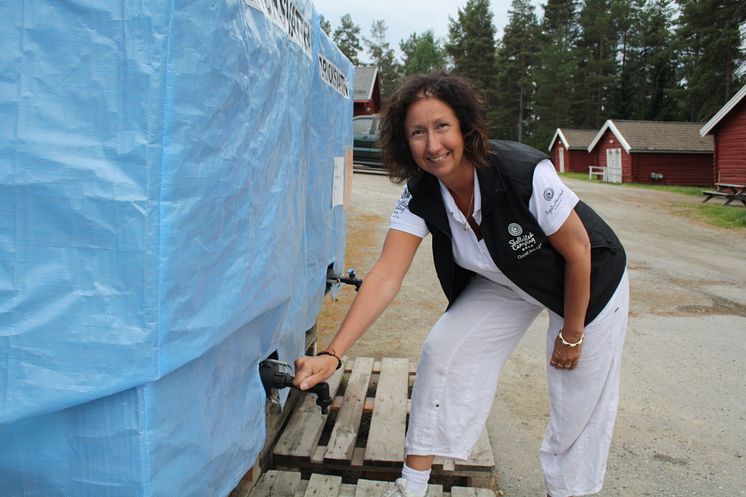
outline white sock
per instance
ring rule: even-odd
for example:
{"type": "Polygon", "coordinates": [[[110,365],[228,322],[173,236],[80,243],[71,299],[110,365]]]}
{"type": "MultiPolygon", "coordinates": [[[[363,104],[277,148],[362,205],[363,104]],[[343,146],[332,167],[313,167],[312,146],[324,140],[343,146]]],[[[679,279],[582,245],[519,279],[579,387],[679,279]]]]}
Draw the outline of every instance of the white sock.
{"type": "Polygon", "coordinates": [[[407,481],[407,491],[415,493],[421,493],[425,491],[431,474],[431,470],[420,471],[411,468],[404,464],[402,471],[402,477],[407,481]]]}

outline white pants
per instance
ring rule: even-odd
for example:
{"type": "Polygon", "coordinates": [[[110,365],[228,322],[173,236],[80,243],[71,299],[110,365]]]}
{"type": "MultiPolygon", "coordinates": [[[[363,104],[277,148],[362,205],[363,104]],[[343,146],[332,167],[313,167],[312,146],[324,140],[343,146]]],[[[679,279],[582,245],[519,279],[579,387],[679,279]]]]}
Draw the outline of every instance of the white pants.
{"type": "MultiPolygon", "coordinates": [[[[467,459],[484,426],[493,402],[500,372],[511,353],[543,307],[520,299],[512,290],[481,277],[476,276],[447,312],[442,315],[425,340],[413,392],[406,446],[409,455],[431,455],[467,459]]],[[[621,354],[626,327],[629,302],[628,280],[626,273],[616,292],[598,318],[586,326],[581,358],[574,370],[561,370],[548,365],[557,335],[563,323],[562,318],[551,311],[548,328],[546,358],[550,403],[550,417],[540,449],[540,457],[548,493],[554,497],[580,496],[599,492],[602,486],[618,403],[621,354]]]]}

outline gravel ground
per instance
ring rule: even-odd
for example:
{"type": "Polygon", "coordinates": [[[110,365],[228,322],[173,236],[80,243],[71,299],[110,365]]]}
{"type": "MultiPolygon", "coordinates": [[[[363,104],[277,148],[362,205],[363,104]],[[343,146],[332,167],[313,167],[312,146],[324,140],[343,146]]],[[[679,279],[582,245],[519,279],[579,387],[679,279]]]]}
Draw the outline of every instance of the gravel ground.
{"type": "MultiPolygon", "coordinates": [[[[631,313],[624,354],[621,401],[604,490],[599,495],[607,497],[746,496],[746,397],[746,230],[733,231],[714,228],[686,217],[687,206],[699,202],[697,198],[678,194],[567,179],[567,183],[613,227],[627,248],[631,287],[631,313]]],[[[534,323],[504,369],[488,427],[495,454],[500,488],[509,497],[545,496],[537,452],[547,418],[544,337],[548,317],[543,313],[534,323]]],[[[350,352],[348,356],[398,356],[417,359],[423,338],[446,305],[432,267],[429,239],[424,241],[396,300],[350,352]]],[[[347,263],[363,277],[376,258],[388,225],[388,218],[402,188],[384,176],[354,174],[352,203],[348,211],[348,244],[347,263]]],[[[336,302],[327,302],[319,320],[320,344],[327,343],[355,293],[344,288],[336,302]]]]}

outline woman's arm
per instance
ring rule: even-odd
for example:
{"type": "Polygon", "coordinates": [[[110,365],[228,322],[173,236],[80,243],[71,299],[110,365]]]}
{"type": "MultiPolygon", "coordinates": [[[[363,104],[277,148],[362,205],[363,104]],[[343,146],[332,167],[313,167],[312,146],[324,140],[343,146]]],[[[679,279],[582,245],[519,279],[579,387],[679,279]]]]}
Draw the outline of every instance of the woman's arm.
{"type": "MultiPolygon", "coordinates": [[[[379,259],[365,277],[359,291],[334,338],[326,350],[339,357],[343,356],[355,342],[381,314],[398,293],[403,279],[410,266],[422,238],[397,230],[389,229],[379,259]]],[[[295,362],[295,385],[304,390],[332,376],[337,366],[337,361],[334,357],[323,355],[314,357],[300,357],[295,362]]]]}
{"type": "MultiPolygon", "coordinates": [[[[590,277],[591,261],[590,242],[585,228],[576,213],[572,211],[560,228],[553,234],[548,237],[551,245],[565,258],[564,302],[564,323],[562,331],[563,337],[567,342],[574,343],[580,340],[583,335],[585,317],[590,297],[590,277]]],[[[562,344],[558,337],[555,341],[555,346],[550,364],[560,368],[571,369],[575,367],[580,356],[581,346],[572,348],[562,344]]]]}

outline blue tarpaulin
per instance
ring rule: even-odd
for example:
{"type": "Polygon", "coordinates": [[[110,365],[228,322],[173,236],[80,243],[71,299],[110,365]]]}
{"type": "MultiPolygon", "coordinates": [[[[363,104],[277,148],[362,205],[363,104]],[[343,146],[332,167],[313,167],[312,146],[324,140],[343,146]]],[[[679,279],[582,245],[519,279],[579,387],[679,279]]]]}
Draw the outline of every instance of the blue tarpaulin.
{"type": "Polygon", "coordinates": [[[308,0],[138,1],[17,1],[0,2],[0,277],[0,496],[110,496],[227,495],[257,456],[264,443],[265,394],[258,377],[258,363],[273,352],[288,362],[304,352],[306,331],[313,326],[323,300],[327,266],[342,270],[346,218],[341,200],[350,163],[353,67],[320,29],[318,15],[308,0]]]}

